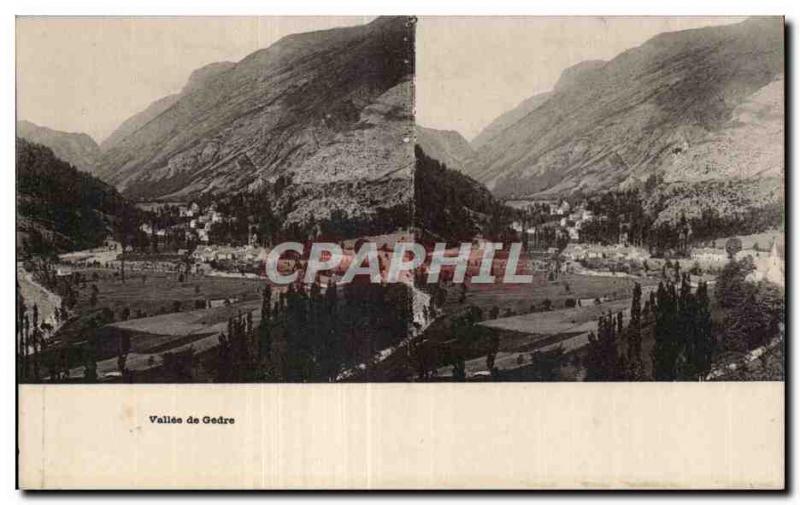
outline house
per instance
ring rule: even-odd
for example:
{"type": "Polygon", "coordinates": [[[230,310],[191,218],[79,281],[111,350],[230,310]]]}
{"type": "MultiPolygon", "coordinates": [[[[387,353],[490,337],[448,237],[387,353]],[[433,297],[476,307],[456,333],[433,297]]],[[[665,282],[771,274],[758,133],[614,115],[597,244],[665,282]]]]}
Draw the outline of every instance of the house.
{"type": "Polygon", "coordinates": [[[723,268],[728,261],[728,255],[724,250],[712,248],[697,248],[692,250],[691,259],[695,261],[703,268],[723,268]]]}
{"type": "Polygon", "coordinates": [[[748,276],[748,280],[756,282],[765,281],[781,286],[785,286],[785,247],[778,244],[778,240],[774,240],[768,257],[758,256],[753,258],[756,269],[748,276]]]}
{"type": "Polygon", "coordinates": [[[238,302],[238,298],[234,297],[229,298],[209,299],[207,302],[207,308],[214,308],[229,305],[238,302]]]}
{"type": "Polygon", "coordinates": [[[200,207],[196,202],[192,202],[189,206],[189,212],[191,212],[190,216],[194,216],[199,215],[200,211],[200,207]]]}
{"type": "Polygon", "coordinates": [[[576,225],[568,228],[568,232],[570,239],[574,241],[578,241],[580,236],[580,230],[579,223],[576,223],[576,225]]]}

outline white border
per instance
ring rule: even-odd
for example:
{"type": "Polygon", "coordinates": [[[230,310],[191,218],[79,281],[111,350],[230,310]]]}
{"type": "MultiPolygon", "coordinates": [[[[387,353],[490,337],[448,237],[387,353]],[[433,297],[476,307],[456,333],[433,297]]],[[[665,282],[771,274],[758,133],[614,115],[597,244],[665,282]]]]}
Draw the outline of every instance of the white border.
{"type": "MultiPolygon", "coordinates": [[[[428,0],[414,0],[378,2],[366,0],[268,2],[236,0],[199,0],[168,3],[164,0],[141,0],[122,2],[75,0],[66,2],[34,0],[3,2],[0,20],[3,71],[0,87],[5,113],[0,121],[0,151],[5,181],[0,187],[0,201],[3,207],[0,213],[0,236],[7,237],[3,243],[0,273],[0,285],[8,287],[2,291],[1,318],[8,333],[12,335],[14,298],[12,290],[14,249],[13,241],[14,223],[13,141],[14,130],[14,15],[328,15],[389,14],[447,15],[785,15],[794,35],[787,43],[787,59],[796,53],[797,28],[800,21],[800,2],[767,0],[749,1],[732,0],[711,3],[694,0],[673,0],[669,2],[628,2],[621,0],[608,0],[601,2],[567,0],[523,4],[509,0],[442,2],[436,4],[428,0]]],[[[7,414],[2,417],[0,439],[0,486],[11,500],[22,500],[22,495],[13,492],[15,469],[15,416],[13,412],[14,378],[14,358],[9,334],[5,352],[1,354],[4,367],[2,404],[7,414]]],[[[790,201],[790,262],[795,265],[798,253],[793,246],[797,220],[796,205],[790,201]]],[[[729,500],[727,496],[681,496],[668,497],[685,504],[708,500],[729,500]]],[[[163,497],[148,496],[139,498],[151,504],[166,501],[163,497]]],[[[790,178],[792,194],[797,195],[799,179],[795,176],[790,178]]],[[[791,82],[790,96],[797,97],[797,80],[795,75],[791,82]]],[[[790,281],[792,293],[798,276],[792,267],[790,281]]],[[[791,362],[796,363],[798,345],[793,343],[791,362]]],[[[408,498],[416,503],[427,502],[428,498],[413,496],[408,498]]],[[[790,145],[797,145],[797,131],[793,128],[790,145]]],[[[797,100],[793,100],[790,115],[796,117],[797,100]]],[[[577,497],[560,497],[559,502],[577,501],[577,497]]],[[[795,405],[796,393],[795,388],[788,406],[795,405]]],[[[269,499],[283,501],[288,497],[272,495],[269,499]]],[[[484,495],[477,499],[489,501],[497,497],[484,495]]],[[[444,499],[461,501],[464,496],[451,496],[444,499]]],[[[797,315],[795,304],[789,308],[793,317],[797,315]]],[[[616,500],[621,496],[606,496],[601,499],[616,500]]],[[[798,483],[794,476],[787,476],[789,482],[798,483]]],[[[194,500],[201,497],[193,495],[181,498],[194,500]]],[[[302,495],[300,502],[315,498],[302,495]]],[[[752,496],[748,499],[769,499],[763,496],[752,496]]],[[[793,172],[794,166],[786,166],[787,173],[793,172]]],[[[535,497],[549,502],[553,497],[535,497]]],[[[86,497],[72,496],[67,498],[82,500],[86,497]]],[[[339,499],[350,500],[352,496],[340,496],[339,499]]]]}

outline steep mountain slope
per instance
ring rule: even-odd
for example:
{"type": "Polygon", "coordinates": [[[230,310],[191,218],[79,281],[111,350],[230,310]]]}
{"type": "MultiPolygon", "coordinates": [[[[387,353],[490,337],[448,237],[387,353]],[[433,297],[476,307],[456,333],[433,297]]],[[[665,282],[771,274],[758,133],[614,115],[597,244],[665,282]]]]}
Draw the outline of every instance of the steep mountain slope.
{"type": "Polygon", "coordinates": [[[545,103],[551,94],[550,92],[547,92],[534,95],[524,100],[513,109],[506,112],[499,116],[483,129],[469,144],[474,151],[478,151],[495,140],[495,138],[502,134],[505,129],[515,124],[544,103],[545,103]]]}
{"type": "Polygon", "coordinates": [[[458,132],[450,130],[439,130],[418,126],[416,128],[416,142],[430,157],[443,163],[449,168],[461,171],[464,171],[470,162],[474,152],[467,141],[458,132]]]}
{"type": "Polygon", "coordinates": [[[776,153],[782,149],[782,141],[773,135],[782,125],[781,106],[764,113],[763,93],[782,103],[782,91],[778,97],[776,80],[783,71],[783,26],[780,18],[754,18],[738,24],[660,34],[639,47],[624,52],[609,62],[591,62],[569,69],[547,99],[480,148],[468,172],[501,197],[568,194],[576,191],[591,192],[639,183],[656,173],[670,180],[697,179],[696,173],[705,173],[700,179],[748,178],[782,174],[782,165],[776,165],[776,153]],[[772,136],[763,156],[750,152],[745,136],[758,129],[758,138],[772,136]],[[764,121],[773,123],[770,130],[761,129],[764,121]]]}
{"type": "Polygon", "coordinates": [[[784,188],[784,101],[784,78],[780,74],[776,79],[757,91],[733,110],[730,120],[720,129],[709,134],[702,140],[691,145],[687,143],[676,149],[664,162],[661,183],[649,200],[649,206],[660,209],[657,222],[674,222],[682,216],[698,218],[705,209],[718,215],[733,218],[741,217],[755,209],[779,208],[783,206],[784,188]]]}
{"type": "MultiPolygon", "coordinates": [[[[324,186],[353,180],[395,185],[404,180],[408,199],[411,195],[410,175],[413,165],[413,96],[410,80],[413,73],[413,26],[406,17],[379,18],[367,25],[292,35],[231,65],[215,68],[211,75],[196,80],[172,103],[157,105],[130,123],[103,155],[101,176],[116,185],[125,195],[137,199],[189,199],[201,193],[229,192],[254,190],[281,177],[291,180],[288,191],[304,185],[303,194],[325,195],[324,186]]],[[[294,215],[304,214],[307,209],[297,209],[294,215]]]]}
{"type": "Polygon", "coordinates": [[[125,138],[134,133],[174,105],[179,99],[194,90],[203,86],[207,81],[215,76],[232,68],[236,64],[231,62],[220,62],[207,65],[193,72],[181,92],[158,99],[151,104],[144,110],[136,114],[125,121],[106,139],[100,143],[100,150],[107,151],[117,147],[125,138]]]}
{"type": "Polygon", "coordinates": [[[77,170],[71,165],[56,157],[51,149],[17,138],[16,149],[17,193],[17,247],[24,252],[49,254],[55,252],[92,247],[100,244],[105,237],[116,229],[123,217],[132,215],[135,211],[114,188],[87,174],[77,170]]]}
{"type": "Polygon", "coordinates": [[[415,149],[414,194],[414,225],[419,231],[419,238],[425,241],[430,240],[438,241],[445,240],[452,243],[471,241],[478,233],[488,238],[500,237],[510,224],[510,209],[496,200],[484,186],[470,177],[456,170],[443,166],[440,161],[427,155],[422,146],[417,145],[415,149]]]}
{"type": "MultiPolygon", "coordinates": [[[[547,101],[552,96],[553,92],[544,92],[532,96],[524,100],[514,108],[502,114],[482,130],[471,142],[471,147],[476,151],[493,142],[495,138],[503,134],[504,130],[514,125],[547,101]]],[[[559,80],[554,87],[554,91],[562,91],[572,86],[581,84],[592,75],[594,71],[603,67],[606,62],[602,60],[588,60],[572,66],[563,71],[559,80]]]]}
{"type": "Polygon", "coordinates": [[[51,149],[57,157],[83,171],[93,173],[96,169],[100,154],[98,146],[89,135],[82,133],[72,133],[55,130],[46,127],[42,127],[28,121],[17,121],[17,136],[30,142],[40,144],[51,149]]]}

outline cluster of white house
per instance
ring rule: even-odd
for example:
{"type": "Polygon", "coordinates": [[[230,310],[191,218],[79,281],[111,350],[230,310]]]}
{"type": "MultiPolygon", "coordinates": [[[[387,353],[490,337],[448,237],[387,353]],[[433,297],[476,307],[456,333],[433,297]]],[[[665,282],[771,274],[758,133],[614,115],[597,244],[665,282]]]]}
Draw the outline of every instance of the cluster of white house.
{"type": "MultiPolygon", "coordinates": [[[[585,202],[573,207],[565,200],[560,201],[542,202],[536,203],[547,205],[551,216],[561,216],[558,222],[559,229],[568,236],[571,241],[578,241],[580,238],[580,231],[585,224],[595,219],[595,215],[593,211],[586,208],[585,202]]],[[[534,227],[523,230],[523,224],[518,222],[513,222],[511,228],[520,233],[533,234],[536,230],[534,227]]]]}
{"type": "MultiPolygon", "coordinates": [[[[187,235],[196,235],[198,241],[206,244],[210,242],[209,234],[213,224],[225,221],[225,216],[217,210],[217,206],[213,203],[204,209],[199,206],[195,201],[189,204],[180,204],[178,207],[178,213],[179,217],[186,219],[186,224],[178,226],[186,231],[187,235]]],[[[152,225],[146,223],[141,225],[139,229],[148,235],[162,237],[166,235],[166,230],[162,229],[153,229],[152,225]]]]}

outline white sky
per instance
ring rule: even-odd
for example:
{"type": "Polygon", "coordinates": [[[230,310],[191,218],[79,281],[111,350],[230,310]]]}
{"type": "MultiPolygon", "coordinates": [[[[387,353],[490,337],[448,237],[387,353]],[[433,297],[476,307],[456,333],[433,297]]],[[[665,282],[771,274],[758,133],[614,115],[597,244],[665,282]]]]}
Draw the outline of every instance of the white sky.
{"type": "MultiPolygon", "coordinates": [[[[180,90],[193,70],[215,61],[237,61],[291,33],[362,24],[372,17],[171,17],[107,18],[97,17],[23,18],[17,20],[17,117],[56,129],[88,133],[99,142],[109,135],[120,123],[159,98],[180,90]]],[[[564,68],[588,59],[609,59],[661,32],[737,22],[742,18],[660,17],[639,18],[543,17],[421,17],[417,25],[416,104],[417,121],[428,127],[458,130],[469,140],[495,118],[531,95],[551,89],[564,68]]]]}
{"type": "Polygon", "coordinates": [[[17,118],[59,130],[88,133],[98,142],[104,139],[124,120],[143,109],[156,99],[180,91],[193,70],[209,63],[220,61],[238,61],[254,51],[268,46],[287,34],[367,23],[372,17],[156,17],[145,18],[30,17],[17,19],[16,36],[17,66],[17,118]]]}
{"type": "Polygon", "coordinates": [[[655,17],[420,17],[417,25],[416,76],[416,117],[419,124],[433,128],[455,130],[470,140],[495,118],[534,94],[551,90],[564,69],[582,61],[594,59],[608,60],[625,50],[640,45],[658,33],[741,21],[745,18],[655,17]]]}

